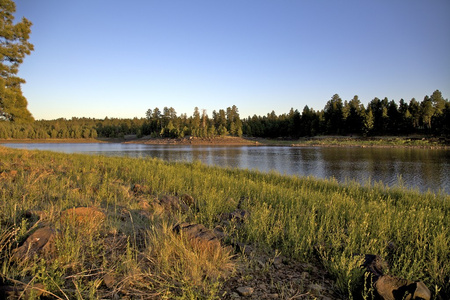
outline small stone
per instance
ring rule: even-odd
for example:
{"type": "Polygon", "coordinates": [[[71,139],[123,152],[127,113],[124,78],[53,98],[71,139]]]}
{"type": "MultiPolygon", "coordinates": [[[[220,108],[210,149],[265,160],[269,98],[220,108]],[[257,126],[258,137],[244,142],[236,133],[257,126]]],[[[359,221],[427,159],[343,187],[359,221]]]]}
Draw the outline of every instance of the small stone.
{"type": "Polygon", "coordinates": [[[252,295],[254,291],[255,290],[251,287],[246,286],[244,287],[240,287],[236,289],[237,293],[241,296],[247,297],[252,295]]]}
{"type": "Polygon", "coordinates": [[[105,287],[112,288],[116,283],[116,279],[110,274],[106,274],[103,278],[103,283],[107,286],[105,287]]]}

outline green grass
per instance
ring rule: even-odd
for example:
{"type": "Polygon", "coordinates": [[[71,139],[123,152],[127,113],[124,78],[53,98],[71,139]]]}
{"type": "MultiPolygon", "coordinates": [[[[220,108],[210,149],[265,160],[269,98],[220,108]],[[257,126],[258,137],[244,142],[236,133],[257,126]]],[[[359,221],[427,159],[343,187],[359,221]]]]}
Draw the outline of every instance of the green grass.
{"type": "Polygon", "coordinates": [[[209,167],[199,163],[171,163],[149,158],[142,159],[64,154],[48,152],[16,150],[0,148],[0,249],[1,276],[5,279],[43,283],[48,290],[62,299],[69,298],[85,299],[107,297],[116,292],[128,293],[132,296],[153,295],[158,298],[201,299],[221,298],[220,289],[226,278],[233,272],[235,263],[229,248],[213,248],[190,241],[171,232],[172,225],[179,221],[197,222],[213,229],[219,222],[221,213],[235,211],[240,201],[242,207],[250,212],[250,216],[241,227],[231,222],[225,230],[228,234],[228,240],[252,244],[263,251],[280,253],[301,262],[313,261],[322,264],[334,278],[337,287],[344,296],[356,287],[361,275],[359,254],[379,254],[390,262],[390,274],[414,280],[421,280],[435,293],[450,294],[450,196],[445,194],[421,193],[400,187],[388,188],[379,183],[365,187],[353,182],[342,185],[333,180],[322,180],[243,170],[209,167]],[[107,219],[98,232],[89,233],[77,228],[68,228],[58,242],[58,259],[50,262],[37,258],[20,266],[10,262],[12,248],[25,239],[37,221],[37,217],[25,218],[26,211],[44,211],[47,223],[56,220],[61,211],[77,206],[96,206],[107,212],[107,219]],[[143,197],[150,203],[156,196],[190,194],[195,200],[195,208],[183,214],[179,213],[165,218],[155,215],[149,218],[142,216],[139,204],[143,197]],[[111,289],[104,286],[102,279],[105,274],[112,274],[121,280],[111,289]],[[148,187],[148,193],[138,197],[130,191],[135,183],[148,187]],[[112,235],[122,237],[122,242],[113,247],[104,245],[103,240],[112,235]]]}

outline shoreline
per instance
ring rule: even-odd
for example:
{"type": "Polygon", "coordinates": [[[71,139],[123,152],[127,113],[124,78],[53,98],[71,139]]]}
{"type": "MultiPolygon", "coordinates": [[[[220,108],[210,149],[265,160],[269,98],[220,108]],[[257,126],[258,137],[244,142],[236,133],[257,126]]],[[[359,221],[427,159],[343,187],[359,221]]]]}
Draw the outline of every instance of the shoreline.
{"type": "MultiPolygon", "coordinates": [[[[111,298],[113,292],[123,298],[162,292],[170,299],[185,295],[201,299],[211,296],[223,299],[235,299],[236,292],[245,287],[252,291],[251,299],[267,299],[269,294],[278,299],[294,298],[301,294],[333,299],[359,295],[359,286],[367,280],[360,271],[361,261],[369,253],[376,253],[382,262],[388,256],[390,265],[390,276],[421,281],[442,298],[449,298],[450,286],[439,274],[449,275],[445,263],[450,251],[446,245],[450,244],[448,210],[449,196],[441,194],[419,193],[403,187],[392,189],[376,184],[366,188],[359,184],[341,185],[334,181],[309,177],[301,178],[241,170],[233,171],[196,164],[161,163],[157,160],[136,160],[130,157],[83,156],[37,151],[25,151],[0,147],[0,181],[7,194],[0,222],[2,232],[9,234],[5,240],[4,261],[12,261],[5,273],[0,288],[23,292],[27,286],[40,288],[42,283],[27,275],[36,273],[36,260],[27,253],[39,253],[37,259],[59,272],[47,272],[47,278],[63,286],[66,298],[75,298],[79,293],[72,285],[94,286],[92,292],[99,298],[111,298]],[[430,242],[429,255],[420,255],[412,262],[410,258],[424,249],[419,239],[430,242]],[[411,278],[411,272],[422,269],[419,277],[411,278]],[[418,221],[422,224],[421,230],[414,230],[418,221]],[[41,239],[49,245],[35,243],[41,239]],[[15,230],[16,220],[22,220],[15,230]],[[321,253],[326,253],[327,259],[321,258],[321,253]],[[91,282],[104,282],[96,286],[91,282]],[[16,243],[20,237],[24,242],[16,243]],[[73,278],[80,278],[75,284],[73,278]]],[[[58,295],[58,286],[44,286],[43,290],[58,295]]]]}
{"type": "Polygon", "coordinates": [[[398,137],[372,137],[368,138],[335,136],[321,136],[296,140],[282,139],[248,138],[244,138],[227,136],[225,137],[203,138],[194,137],[180,138],[176,139],[170,138],[152,138],[146,137],[138,139],[136,138],[124,138],[70,139],[0,139],[0,144],[17,144],[21,143],[28,144],[42,143],[53,144],[66,144],[105,143],[143,144],[150,145],[199,145],[222,146],[272,146],[295,147],[350,147],[373,148],[409,148],[432,149],[450,149],[450,145],[447,140],[440,140],[436,138],[398,137]]]}

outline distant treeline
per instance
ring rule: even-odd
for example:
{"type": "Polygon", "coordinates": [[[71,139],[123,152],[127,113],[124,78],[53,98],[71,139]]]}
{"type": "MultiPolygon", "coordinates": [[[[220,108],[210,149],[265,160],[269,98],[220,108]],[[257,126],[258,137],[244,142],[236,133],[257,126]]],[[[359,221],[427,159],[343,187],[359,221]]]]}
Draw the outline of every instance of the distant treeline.
{"type": "Polygon", "coordinates": [[[420,102],[413,98],[408,103],[401,99],[398,104],[393,100],[375,98],[364,106],[356,95],[349,101],[344,101],[336,94],[328,101],[323,110],[317,111],[305,106],[302,112],[292,108],[289,113],[278,115],[273,111],[265,116],[255,116],[241,119],[239,115],[238,107],[234,106],[212,112],[211,118],[205,110],[200,110],[196,107],[192,116],[182,114],[178,116],[174,108],[170,107],[148,109],[145,118],[124,119],[112,118],[98,119],[84,118],[60,119],[48,121],[43,120],[25,124],[19,124],[9,121],[0,121],[0,138],[32,139],[109,138],[122,138],[128,135],[176,138],[180,138],[188,136],[201,137],[211,137],[228,135],[270,138],[295,138],[319,135],[361,135],[365,136],[382,135],[399,135],[422,134],[440,136],[450,136],[450,102],[443,98],[440,91],[436,90],[431,96],[427,96],[420,102]]]}

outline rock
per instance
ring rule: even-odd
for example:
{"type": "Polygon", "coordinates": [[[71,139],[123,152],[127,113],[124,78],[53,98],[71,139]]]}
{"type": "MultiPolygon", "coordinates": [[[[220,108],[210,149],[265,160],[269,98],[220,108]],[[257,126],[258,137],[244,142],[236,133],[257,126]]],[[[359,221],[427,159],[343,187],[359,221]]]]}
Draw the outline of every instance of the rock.
{"type": "Polygon", "coordinates": [[[92,231],[98,229],[103,222],[106,218],[106,215],[96,207],[78,207],[74,208],[68,209],[62,212],[60,218],[60,222],[64,225],[71,225],[80,228],[80,227],[88,229],[88,231],[92,231]]]}
{"type": "Polygon", "coordinates": [[[147,186],[138,184],[134,184],[133,186],[132,184],[131,190],[135,195],[144,194],[144,193],[148,193],[150,189],[147,186]]]}
{"type": "Polygon", "coordinates": [[[54,257],[56,248],[55,245],[55,239],[56,237],[55,230],[49,227],[44,227],[40,228],[30,235],[21,246],[14,250],[12,255],[13,259],[18,261],[22,261],[32,257],[35,255],[42,256],[46,258],[54,257]]]}
{"type": "Polygon", "coordinates": [[[278,256],[273,259],[273,264],[275,268],[279,269],[283,267],[284,263],[284,258],[279,256],[278,256]]]}
{"type": "Polygon", "coordinates": [[[223,213],[220,215],[220,219],[223,221],[230,221],[232,220],[238,223],[242,223],[243,222],[248,218],[249,214],[250,213],[246,210],[240,209],[236,209],[236,210],[230,213],[223,213]]]}
{"type": "Polygon", "coordinates": [[[240,222],[242,222],[249,216],[249,212],[246,210],[240,209],[238,209],[230,213],[230,219],[234,219],[240,222]]]}
{"type": "Polygon", "coordinates": [[[373,281],[376,281],[380,276],[384,275],[385,271],[387,271],[388,267],[388,264],[379,256],[378,255],[366,254],[364,260],[362,267],[365,267],[367,271],[373,275],[373,281]]]}
{"type": "Polygon", "coordinates": [[[176,212],[182,210],[182,211],[186,211],[188,210],[188,206],[177,197],[172,195],[163,195],[159,200],[159,204],[163,207],[166,212],[176,212]]]}
{"type": "Polygon", "coordinates": [[[226,234],[223,227],[220,226],[216,226],[213,230],[213,231],[215,235],[219,240],[223,240],[226,236],[226,234]]]}
{"type": "Polygon", "coordinates": [[[428,288],[422,282],[418,281],[411,281],[403,279],[388,275],[383,275],[375,282],[374,286],[376,291],[380,297],[384,300],[398,300],[403,299],[407,300],[414,299],[421,299],[428,300],[431,298],[431,294],[428,288]]]}
{"type": "Polygon", "coordinates": [[[219,238],[217,236],[214,232],[213,230],[207,229],[204,225],[200,224],[190,223],[182,222],[184,223],[177,224],[173,229],[176,233],[182,232],[188,236],[190,238],[194,238],[207,242],[213,243],[220,244],[219,238]]]}
{"type": "Polygon", "coordinates": [[[20,299],[24,298],[26,299],[31,298],[44,296],[44,297],[48,295],[43,284],[39,283],[32,285],[28,285],[20,283],[19,285],[0,285],[0,299],[20,299]]]}
{"type": "Polygon", "coordinates": [[[254,291],[255,290],[251,287],[246,286],[244,287],[238,287],[236,290],[239,295],[244,297],[248,297],[252,295],[254,291]]]}
{"type": "Polygon", "coordinates": [[[180,196],[181,201],[182,201],[189,207],[193,207],[195,205],[195,201],[194,201],[193,197],[187,194],[184,194],[180,196]]]}
{"type": "Polygon", "coordinates": [[[366,254],[364,258],[364,262],[362,266],[372,275],[371,281],[377,294],[384,300],[392,300],[403,299],[407,300],[412,299],[420,299],[429,300],[431,297],[431,293],[424,283],[419,281],[412,281],[388,275],[384,275],[388,268],[388,264],[378,255],[366,254]]]}
{"type": "Polygon", "coordinates": [[[115,277],[110,274],[106,274],[103,278],[103,282],[106,286],[108,288],[113,288],[117,283],[117,279],[116,281],[115,277]]]}
{"type": "Polygon", "coordinates": [[[140,209],[147,211],[151,209],[152,207],[147,200],[140,200],[138,203],[140,209]]]}

